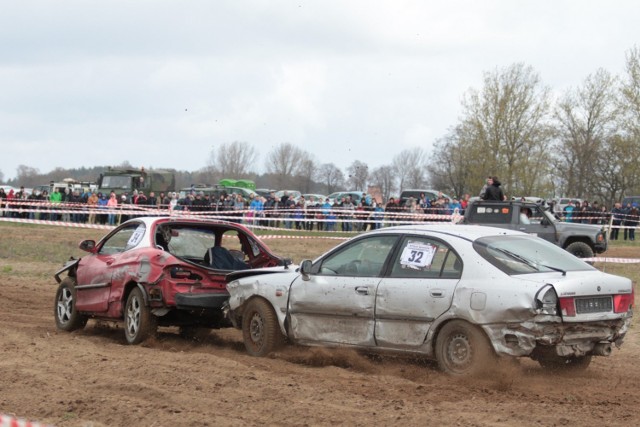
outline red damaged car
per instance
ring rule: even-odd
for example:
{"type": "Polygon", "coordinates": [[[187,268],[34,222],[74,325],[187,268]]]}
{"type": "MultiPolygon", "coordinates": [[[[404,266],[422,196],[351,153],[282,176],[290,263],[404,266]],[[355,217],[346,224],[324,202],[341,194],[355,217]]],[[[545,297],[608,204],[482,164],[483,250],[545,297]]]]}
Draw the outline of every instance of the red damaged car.
{"type": "Polygon", "coordinates": [[[79,247],[90,255],[69,262],[54,275],[59,284],[55,298],[55,322],[60,330],[71,331],[83,328],[90,318],[124,322],[126,340],[130,344],[136,344],[155,334],[158,326],[179,326],[181,336],[198,338],[211,329],[228,325],[221,309],[229,297],[226,288],[225,275],[231,271],[286,265],[291,262],[272,253],[250,230],[239,224],[215,220],[203,220],[162,217],[143,217],[127,221],[109,233],[97,243],[93,240],[82,241],[79,247]],[[67,278],[60,277],[66,270],[67,278]]]}

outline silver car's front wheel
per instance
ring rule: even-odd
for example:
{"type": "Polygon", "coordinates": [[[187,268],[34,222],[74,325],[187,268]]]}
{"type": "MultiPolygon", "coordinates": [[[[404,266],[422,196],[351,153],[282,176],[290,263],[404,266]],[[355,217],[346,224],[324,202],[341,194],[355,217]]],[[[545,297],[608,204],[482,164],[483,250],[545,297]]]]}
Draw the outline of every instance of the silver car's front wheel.
{"type": "Polygon", "coordinates": [[[242,326],[244,343],[248,353],[254,356],[264,356],[276,349],[283,343],[284,339],[275,313],[268,302],[259,298],[255,298],[249,302],[243,314],[242,326]]]}
{"type": "Polygon", "coordinates": [[[124,324],[125,328],[125,336],[129,344],[137,344],[156,334],[157,328],[157,318],[153,315],[145,304],[144,298],[142,292],[139,288],[135,288],[130,293],[126,303],[124,324]]]}

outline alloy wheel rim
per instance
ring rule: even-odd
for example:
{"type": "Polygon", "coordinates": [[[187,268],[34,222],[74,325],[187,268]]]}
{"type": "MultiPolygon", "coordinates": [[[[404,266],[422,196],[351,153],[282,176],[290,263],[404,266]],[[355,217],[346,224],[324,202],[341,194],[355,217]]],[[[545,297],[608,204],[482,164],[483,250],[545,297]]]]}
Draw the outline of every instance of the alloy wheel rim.
{"type": "Polygon", "coordinates": [[[66,288],[63,288],[58,300],[57,307],[58,318],[61,323],[65,323],[69,322],[72,314],[73,308],[73,298],[70,289],[66,288]]]}
{"type": "Polygon", "coordinates": [[[141,309],[140,302],[137,297],[133,297],[127,309],[127,330],[130,336],[135,336],[139,330],[140,316],[141,309]]]}

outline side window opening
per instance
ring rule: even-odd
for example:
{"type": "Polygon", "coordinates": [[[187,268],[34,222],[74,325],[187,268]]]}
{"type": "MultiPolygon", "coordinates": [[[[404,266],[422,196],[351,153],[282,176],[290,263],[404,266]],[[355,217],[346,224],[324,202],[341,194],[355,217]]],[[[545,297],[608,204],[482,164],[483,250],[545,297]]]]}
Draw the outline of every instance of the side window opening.
{"type": "Polygon", "coordinates": [[[475,206],[475,209],[472,213],[471,219],[475,222],[482,223],[508,224],[511,223],[512,209],[510,205],[500,205],[499,204],[492,206],[475,206]]]}
{"type": "Polygon", "coordinates": [[[532,207],[531,209],[530,207],[531,215],[529,219],[531,224],[540,224],[545,217],[542,212],[538,207],[532,207]]]}
{"type": "Polygon", "coordinates": [[[431,239],[419,237],[406,238],[402,244],[395,259],[394,259],[391,272],[391,277],[400,278],[460,278],[462,271],[462,264],[459,258],[448,246],[441,242],[431,239]]]}
{"type": "Polygon", "coordinates": [[[107,239],[101,247],[99,251],[100,254],[110,255],[123,252],[137,246],[142,240],[146,229],[144,224],[140,223],[141,224],[133,224],[119,230],[113,235],[107,239]]]}
{"type": "Polygon", "coordinates": [[[369,277],[377,277],[381,275],[388,256],[397,240],[397,236],[377,236],[369,238],[360,239],[348,246],[322,260],[319,270],[319,274],[324,275],[346,276],[369,277]]]}

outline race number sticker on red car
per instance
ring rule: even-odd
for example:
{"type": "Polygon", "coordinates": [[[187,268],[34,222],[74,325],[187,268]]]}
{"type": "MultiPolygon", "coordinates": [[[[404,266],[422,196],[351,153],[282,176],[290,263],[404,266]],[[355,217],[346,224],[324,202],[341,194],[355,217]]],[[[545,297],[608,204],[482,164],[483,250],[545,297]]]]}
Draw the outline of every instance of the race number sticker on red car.
{"type": "Polygon", "coordinates": [[[430,266],[433,260],[437,248],[433,245],[420,242],[409,242],[403,250],[400,261],[401,265],[409,268],[418,269],[423,269],[430,266]]]}
{"type": "Polygon", "coordinates": [[[132,248],[137,246],[143,238],[145,230],[146,227],[143,225],[139,225],[136,229],[132,234],[129,239],[127,243],[127,248],[132,248]]]}

